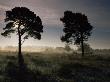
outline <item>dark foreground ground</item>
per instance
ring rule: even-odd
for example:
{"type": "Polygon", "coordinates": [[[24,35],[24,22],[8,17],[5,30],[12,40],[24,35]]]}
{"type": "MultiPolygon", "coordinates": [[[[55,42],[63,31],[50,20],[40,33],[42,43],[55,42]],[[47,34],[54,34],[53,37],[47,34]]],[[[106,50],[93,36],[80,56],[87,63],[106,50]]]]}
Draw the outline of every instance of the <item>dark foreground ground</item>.
{"type": "Polygon", "coordinates": [[[22,82],[110,82],[110,58],[109,56],[105,57],[107,55],[101,56],[92,55],[90,56],[89,54],[82,58],[79,54],[74,54],[76,53],[71,54],[63,53],[43,53],[23,53],[24,55],[25,65],[25,69],[20,74],[18,71],[18,65],[17,60],[18,60],[16,52],[1,52],[0,55],[0,82],[19,82],[19,77],[22,76],[22,82]]]}

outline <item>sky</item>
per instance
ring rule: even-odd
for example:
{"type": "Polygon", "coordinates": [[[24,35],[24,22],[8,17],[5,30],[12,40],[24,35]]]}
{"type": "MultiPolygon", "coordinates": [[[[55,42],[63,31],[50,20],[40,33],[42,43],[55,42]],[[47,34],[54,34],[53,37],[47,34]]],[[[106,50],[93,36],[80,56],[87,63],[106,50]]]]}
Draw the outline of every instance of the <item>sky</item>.
{"type": "MultiPolygon", "coordinates": [[[[110,0],[0,0],[0,32],[4,32],[3,31],[2,29],[5,27],[6,23],[4,21],[5,15],[5,11],[10,10],[15,7],[20,6],[26,7],[30,9],[31,11],[35,12],[36,15],[40,16],[41,19],[44,27],[44,31],[42,34],[42,39],[40,40],[33,39],[31,38],[25,41],[26,42],[22,45],[25,46],[47,46],[56,47],[65,46],[65,43],[62,43],[60,39],[61,35],[62,37],[63,32],[62,30],[64,27],[61,21],[60,22],[60,18],[64,16],[64,11],[69,10],[76,13],[76,12],[80,12],[86,15],[87,16],[89,21],[94,28],[92,32],[92,34],[90,38],[88,39],[87,43],[89,43],[92,48],[99,48],[97,49],[103,48],[107,49],[110,48],[110,0]]],[[[18,44],[18,39],[16,35],[14,34],[13,33],[11,38],[6,38],[0,35],[0,46],[9,46],[9,45],[13,46],[17,46],[18,44]]],[[[74,44],[71,46],[75,48],[75,45],[74,44]]]]}

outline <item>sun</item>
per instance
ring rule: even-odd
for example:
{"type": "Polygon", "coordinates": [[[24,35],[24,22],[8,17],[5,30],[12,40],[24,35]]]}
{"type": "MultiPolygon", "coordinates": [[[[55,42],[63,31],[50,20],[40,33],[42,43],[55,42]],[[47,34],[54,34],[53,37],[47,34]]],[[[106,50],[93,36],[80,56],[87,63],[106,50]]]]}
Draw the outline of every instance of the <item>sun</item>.
{"type": "MultiPolygon", "coordinates": [[[[15,21],[14,26],[15,29],[18,28],[19,24],[20,23],[16,22],[15,21]]],[[[20,28],[23,29],[25,27],[22,25],[20,25],[20,28]]]]}
{"type": "Polygon", "coordinates": [[[16,24],[15,23],[14,28],[18,28],[18,24],[16,24]]]}

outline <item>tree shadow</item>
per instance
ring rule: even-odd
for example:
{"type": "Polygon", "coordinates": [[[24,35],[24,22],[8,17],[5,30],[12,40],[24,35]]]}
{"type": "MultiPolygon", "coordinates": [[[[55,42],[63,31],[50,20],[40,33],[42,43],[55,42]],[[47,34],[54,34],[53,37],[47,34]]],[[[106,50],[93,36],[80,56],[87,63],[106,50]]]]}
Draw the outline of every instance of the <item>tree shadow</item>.
{"type": "Polygon", "coordinates": [[[54,76],[50,75],[46,75],[41,73],[37,68],[34,70],[29,69],[26,64],[23,64],[22,68],[23,69],[19,68],[19,65],[12,61],[9,61],[7,64],[7,65],[5,69],[5,78],[6,76],[5,80],[6,82],[6,80],[10,82],[59,82],[54,76]]]}
{"type": "Polygon", "coordinates": [[[19,65],[12,61],[9,61],[7,64],[6,68],[5,69],[5,77],[8,77],[5,79],[7,79],[12,82],[36,82],[36,80],[37,80],[40,75],[41,77],[41,73],[39,71],[35,71],[33,72],[32,70],[28,69],[27,65],[23,63],[22,65],[24,65],[20,68],[19,69],[19,65]]]}

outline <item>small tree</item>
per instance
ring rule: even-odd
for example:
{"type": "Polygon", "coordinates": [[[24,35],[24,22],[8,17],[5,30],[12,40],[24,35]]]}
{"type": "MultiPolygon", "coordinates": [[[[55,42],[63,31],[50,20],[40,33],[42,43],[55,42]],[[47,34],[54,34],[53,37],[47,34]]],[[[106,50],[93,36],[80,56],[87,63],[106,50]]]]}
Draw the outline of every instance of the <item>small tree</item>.
{"type": "Polygon", "coordinates": [[[65,27],[63,30],[65,34],[65,35],[61,37],[61,40],[64,42],[68,43],[72,43],[73,41],[74,40],[75,40],[74,44],[81,45],[82,49],[82,56],[84,56],[84,47],[83,42],[88,40],[88,38],[91,34],[91,31],[93,28],[88,21],[87,16],[83,15],[85,14],[77,13],[72,13],[72,11],[65,11],[64,14],[64,18],[63,16],[60,20],[64,23],[64,27],[65,27]]]}
{"type": "Polygon", "coordinates": [[[28,8],[24,7],[16,7],[11,10],[9,11],[6,11],[6,17],[5,22],[7,22],[6,26],[7,27],[3,28],[4,32],[0,34],[6,37],[9,36],[10,36],[11,33],[17,33],[18,37],[18,42],[19,40],[18,47],[18,58],[19,66],[21,67],[24,61],[24,60],[21,53],[21,46],[24,42],[24,41],[30,37],[33,37],[35,39],[39,39],[40,41],[41,37],[41,33],[43,32],[43,27],[42,22],[39,16],[35,16],[37,15],[33,13],[35,12],[30,11],[28,8]]]}
{"type": "MultiPolygon", "coordinates": [[[[85,53],[90,54],[94,53],[93,52],[93,50],[88,43],[84,43],[84,49],[85,53]]],[[[76,50],[81,51],[82,50],[81,45],[78,45],[78,49],[76,50]]]]}
{"type": "Polygon", "coordinates": [[[66,51],[70,51],[71,49],[70,45],[69,44],[65,44],[65,49],[66,51]]]}

